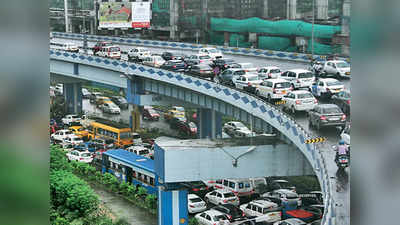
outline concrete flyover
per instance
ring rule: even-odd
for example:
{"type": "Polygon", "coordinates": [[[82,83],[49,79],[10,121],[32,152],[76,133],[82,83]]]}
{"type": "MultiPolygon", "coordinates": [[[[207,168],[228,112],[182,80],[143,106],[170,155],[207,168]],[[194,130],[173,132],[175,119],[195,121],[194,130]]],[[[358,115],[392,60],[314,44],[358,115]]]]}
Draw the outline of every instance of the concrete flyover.
{"type": "MultiPolygon", "coordinates": [[[[310,163],[314,170],[319,180],[325,201],[325,210],[322,224],[327,225],[332,225],[336,224],[335,191],[329,177],[334,176],[336,170],[331,169],[328,171],[326,161],[318,146],[314,144],[305,144],[304,141],[312,137],[307,132],[290,117],[278,109],[259,98],[240,91],[205,80],[182,74],[126,62],[74,53],[68,53],[60,51],[49,50],[50,60],[50,73],[68,77],[77,76],[99,82],[96,78],[96,74],[87,69],[85,70],[79,70],[80,67],[91,68],[95,71],[102,70],[111,74],[119,73],[120,76],[111,75],[116,79],[125,79],[124,76],[131,76],[131,79],[142,80],[146,89],[161,92],[160,85],[174,87],[171,89],[167,89],[172,97],[177,96],[177,98],[186,101],[190,101],[204,107],[215,108],[223,112],[231,112],[240,118],[247,117],[257,118],[280,132],[285,139],[289,141],[300,150],[310,163]],[[184,93],[193,93],[196,95],[188,95],[184,93]],[[173,89],[180,90],[175,93],[173,89]],[[61,64],[63,69],[58,68],[61,64]],[[73,71],[78,72],[75,75],[73,71]]],[[[117,84],[124,81],[118,80],[117,84]]]]}

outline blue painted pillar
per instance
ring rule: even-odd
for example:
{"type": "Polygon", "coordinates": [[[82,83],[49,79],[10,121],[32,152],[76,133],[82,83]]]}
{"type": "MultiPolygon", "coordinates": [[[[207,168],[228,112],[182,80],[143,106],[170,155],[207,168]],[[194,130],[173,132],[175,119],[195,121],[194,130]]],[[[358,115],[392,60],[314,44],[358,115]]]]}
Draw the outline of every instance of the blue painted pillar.
{"type": "Polygon", "coordinates": [[[217,138],[221,138],[222,134],[222,115],[214,110],[201,108],[197,110],[198,125],[198,136],[200,139],[207,138],[215,139],[217,138]]]}
{"type": "Polygon", "coordinates": [[[171,190],[165,191],[163,186],[158,186],[158,225],[187,225],[188,221],[187,194],[188,194],[186,190],[171,190]]]}
{"type": "Polygon", "coordinates": [[[69,84],[64,84],[64,89],[65,105],[67,114],[78,114],[82,113],[82,90],[81,83],[67,83],[69,84]]]}
{"type": "Polygon", "coordinates": [[[128,79],[127,82],[127,96],[126,96],[128,103],[133,105],[133,109],[131,108],[130,122],[130,126],[133,131],[140,129],[140,119],[141,119],[139,110],[140,100],[140,95],[143,94],[144,90],[144,84],[142,79],[133,77],[133,79],[128,79]]]}

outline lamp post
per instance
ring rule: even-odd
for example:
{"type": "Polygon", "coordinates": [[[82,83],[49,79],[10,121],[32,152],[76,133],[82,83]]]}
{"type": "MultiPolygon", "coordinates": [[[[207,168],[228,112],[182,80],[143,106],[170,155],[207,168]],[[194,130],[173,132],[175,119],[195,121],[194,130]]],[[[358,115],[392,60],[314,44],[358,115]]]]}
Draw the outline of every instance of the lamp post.
{"type": "Polygon", "coordinates": [[[312,61],[314,58],[314,30],[315,14],[315,10],[314,8],[315,0],[312,0],[312,27],[311,42],[311,49],[312,61]]]}

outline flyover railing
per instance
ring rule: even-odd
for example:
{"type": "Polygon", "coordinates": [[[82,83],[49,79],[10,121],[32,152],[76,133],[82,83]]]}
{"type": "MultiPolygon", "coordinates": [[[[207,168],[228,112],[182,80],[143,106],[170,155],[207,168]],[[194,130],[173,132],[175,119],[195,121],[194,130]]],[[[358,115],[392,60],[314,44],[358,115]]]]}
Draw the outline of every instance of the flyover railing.
{"type": "Polygon", "coordinates": [[[230,104],[259,118],[270,124],[283,134],[302,151],[313,167],[321,185],[321,189],[324,194],[324,203],[325,207],[323,221],[324,225],[335,225],[335,207],[330,179],[325,160],[319,148],[316,144],[306,144],[304,141],[312,136],[291,117],[273,105],[258,97],[242,91],[210,81],[187,75],[132,63],[76,53],[72,53],[54,50],[49,50],[50,60],[56,60],[87,65],[128,74],[133,74],[140,77],[170,84],[182,88],[188,89],[220,100],[230,104]]]}

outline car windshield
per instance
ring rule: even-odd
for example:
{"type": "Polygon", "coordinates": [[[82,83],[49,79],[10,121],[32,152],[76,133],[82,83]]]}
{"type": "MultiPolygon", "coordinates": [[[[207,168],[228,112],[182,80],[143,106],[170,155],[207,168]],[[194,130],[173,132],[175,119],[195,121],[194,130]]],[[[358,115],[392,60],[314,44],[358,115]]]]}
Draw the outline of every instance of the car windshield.
{"type": "Polygon", "coordinates": [[[297,95],[299,99],[308,98],[313,98],[313,95],[310,93],[301,93],[303,94],[299,94],[297,95]]]}
{"type": "Polygon", "coordinates": [[[120,51],[119,47],[111,47],[110,50],[110,52],[119,52],[120,51]]]}
{"type": "Polygon", "coordinates": [[[313,76],[314,75],[310,72],[306,72],[308,73],[299,73],[298,78],[312,78],[313,76]]]}
{"type": "Polygon", "coordinates": [[[209,49],[208,51],[211,53],[219,53],[219,51],[215,49],[209,49]]]}
{"type": "Polygon", "coordinates": [[[337,107],[333,107],[331,108],[323,108],[323,110],[322,110],[324,114],[337,113],[342,113],[341,110],[337,107]]]}
{"type": "Polygon", "coordinates": [[[71,118],[76,119],[80,117],[76,115],[72,115],[71,118]]]}
{"type": "Polygon", "coordinates": [[[227,192],[229,193],[224,193],[224,197],[226,198],[235,197],[235,195],[231,192],[227,192]]]}
{"type": "Polygon", "coordinates": [[[280,69],[272,69],[271,68],[270,73],[280,73],[281,72],[280,69]]]}
{"type": "Polygon", "coordinates": [[[140,149],[139,154],[142,155],[149,154],[149,150],[145,149],[141,150],[140,149]]]}
{"type": "Polygon", "coordinates": [[[258,76],[249,76],[248,79],[248,81],[255,81],[259,80],[258,76]]]}
{"type": "Polygon", "coordinates": [[[237,70],[239,71],[235,71],[234,74],[235,75],[243,75],[247,73],[243,70],[237,70]]]}
{"type": "Polygon", "coordinates": [[[241,64],[241,67],[246,69],[253,68],[254,68],[254,65],[251,63],[244,63],[246,64],[241,64]]]}
{"type": "Polygon", "coordinates": [[[131,138],[136,139],[140,139],[142,137],[138,134],[136,134],[131,136],[133,137],[131,138]]]}
{"type": "Polygon", "coordinates": [[[193,198],[189,199],[191,201],[189,202],[196,203],[201,202],[203,201],[199,198],[193,198]]]}
{"type": "Polygon", "coordinates": [[[282,82],[280,83],[276,83],[274,87],[274,88],[279,89],[289,88],[290,87],[290,83],[288,82],[282,82]]]}
{"type": "Polygon", "coordinates": [[[246,126],[245,126],[241,123],[235,123],[235,125],[234,123],[235,127],[242,128],[246,128],[246,126]]]}
{"type": "Polygon", "coordinates": [[[345,62],[339,62],[335,64],[337,65],[336,66],[339,68],[347,68],[351,66],[347,63],[345,62]]]}
{"type": "Polygon", "coordinates": [[[271,206],[272,207],[264,208],[263,209],[263,214],[269,213],[270,212],[279,211],[279,208],[271,206]]]}
{"type": "Polygon", "coordinates": [[[326,82],[327,86],[332,86],[341,85],[343,84],[339,81],[328,81],[330,82],[326,82]]]}
{"type": "Polygon", "coordinates": [[[199,56],[199,59],[211,59],[211,57],[207,55],[203,55],[205,56],[199,56]]]}
{"type": "Polygon", "coordinates": [[[192,122],[190,122],[189,125],[190,128],[197,128],[195,124],[192,122]]]}
{"type": "Polygon", "coordinates": [[[129,132],[122,132],[124,133],[120,133],[120,139],[127,139],[132,138],[132,134],[129,132]]]}
{"type": "Polygon", "coordinates": [[[254,180],[255,187],[256,186],[265,184],[265,180],[261,179],[256,179],[258,180],[254,180]]]}
{"type": "Polygon", "coordinates": [[[73,133],[70,131],[65,131],[65,135],[69,135],[73,133]]]}
{"type": "Polygon", "coordinates": [[[80,155],[83,157],[90,157],[92,155],[89,153],[84,153],[80,155]]]}

